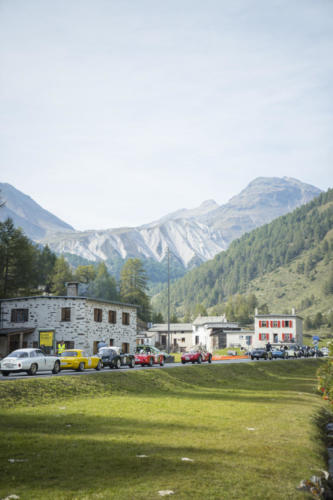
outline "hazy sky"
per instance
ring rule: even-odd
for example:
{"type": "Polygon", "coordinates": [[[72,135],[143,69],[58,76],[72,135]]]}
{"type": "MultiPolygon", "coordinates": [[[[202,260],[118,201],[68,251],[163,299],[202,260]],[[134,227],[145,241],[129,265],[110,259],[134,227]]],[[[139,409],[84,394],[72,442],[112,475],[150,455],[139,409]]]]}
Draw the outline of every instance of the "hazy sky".
{"type": "Polygon", "coordinates": [[[78,229],[142,225],[181,207],[193,208],[206,199],[214,199],[220,204],[226,202],[257,176],[292,176],[323,189],[332,187],[333,98],[332,93],[333,59],[333,0],[76,0],[0,0],[0,182],[7,182],[29,195],[42,206],[78,229]]]}

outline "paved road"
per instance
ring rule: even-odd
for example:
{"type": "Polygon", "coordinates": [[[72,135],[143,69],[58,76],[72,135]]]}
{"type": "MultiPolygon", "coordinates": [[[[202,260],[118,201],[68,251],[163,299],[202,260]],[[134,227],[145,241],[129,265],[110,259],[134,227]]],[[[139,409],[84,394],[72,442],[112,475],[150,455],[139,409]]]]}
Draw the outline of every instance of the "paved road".
{"type": "MultiPolygon", "coordinates": [[[[188,363],[184,365],[181,363],[168,363],[162,367],[158,365],[154,365],[153,367],[147,367],[137,366],[133,369],[126,367],[121,367],[120,370],[115,369],[105,368],[100,371],[97,371],[93,369],[88,369],[82,372],[78,372],[71,370],[65,370],[55,375],[49,372],[40,372],[35,376],[30,376],[25,373],[20,373],[16,374],[12,373],[8,376],[5,377],[0,374],[0,382],[4,382],[12,380],[28,379],[35,378],[44,378],[70,376],[84,376],[92,374],[107,373],[112,373],[120,371],[129,371],[142,370],[163,369],[168,368],[181,367],[185,368],[189,366],[199,366],[196,364],[188,363]]],[[[213,360],[212,364],[219,364],[242,363],[255,362],[250,359],[238,359],[232,360],[214,361],[213,360]]],[[[259,360],[262,362],[266,362],[266,360],[259,360]]],[[[202,367],[203,366],[208,363],[203,363],[202,367]]]]}

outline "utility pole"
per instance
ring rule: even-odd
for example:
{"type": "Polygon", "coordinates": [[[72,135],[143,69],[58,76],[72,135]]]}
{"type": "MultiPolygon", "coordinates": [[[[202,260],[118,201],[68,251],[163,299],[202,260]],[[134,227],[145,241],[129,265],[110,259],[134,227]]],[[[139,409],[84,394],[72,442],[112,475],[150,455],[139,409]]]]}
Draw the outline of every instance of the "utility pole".
{"type": "Polygon", "coordinates": [[[170,353],[170,254],[169,247],[167,248],[168,266],[168,353],[170,353]]]}

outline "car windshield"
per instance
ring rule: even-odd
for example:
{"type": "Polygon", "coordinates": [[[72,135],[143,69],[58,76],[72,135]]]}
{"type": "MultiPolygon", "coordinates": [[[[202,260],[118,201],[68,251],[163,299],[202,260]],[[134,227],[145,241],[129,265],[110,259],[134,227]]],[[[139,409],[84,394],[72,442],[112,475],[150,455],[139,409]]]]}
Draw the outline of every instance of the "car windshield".
{"type": "Polygon", "coordinates": [[[75,352],[69,351],[65,351],[60,354],[61,357],[77,357],[78,355],[78,353],[74,351],[75,352]]]}
{"type": "Polygon", "coordinates": [[[28,352],[24,351],[15,351],[11,353],[6,357],[21,358],[27,358],[29,357],[28,352]]]}

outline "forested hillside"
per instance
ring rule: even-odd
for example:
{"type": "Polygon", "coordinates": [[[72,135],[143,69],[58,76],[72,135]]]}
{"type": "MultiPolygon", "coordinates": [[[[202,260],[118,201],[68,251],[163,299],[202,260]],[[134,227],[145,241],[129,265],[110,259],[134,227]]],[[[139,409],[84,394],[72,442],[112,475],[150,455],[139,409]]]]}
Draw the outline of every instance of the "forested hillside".
{"type": "MultiPolygon", "coordinates": [[[[197,304],[202,304],[206,309],[224,303],[228,296],[238,293],[245,294],[252,292],[261,295],[259,281],[283,268],[288,268],[289,282],[298,281],[316,281],[317,269],[320,263],[324,269],[319,286],[323,294],[331,295],[333,291],[333,270],[330,266],[333,256],[333,190],[331,189],[309,203],[282,217],[243,236],[231,244],[228,250],[219,254],[212,260],[202,265],[189,273],[181,279],[172,283],[171,290],[171,297],[172,313],[176,312],[181,317],[190,315],[194,310],[197,304]]],[[[167,305],[167,295],[165,290],[153,299],[154,309],[165,313],[167,305]]],[[[274,286],[276,296],[282,293],[279,287],[274,286]]],[[[293,305],[298,298],[296,289],[293,305]]]]}

